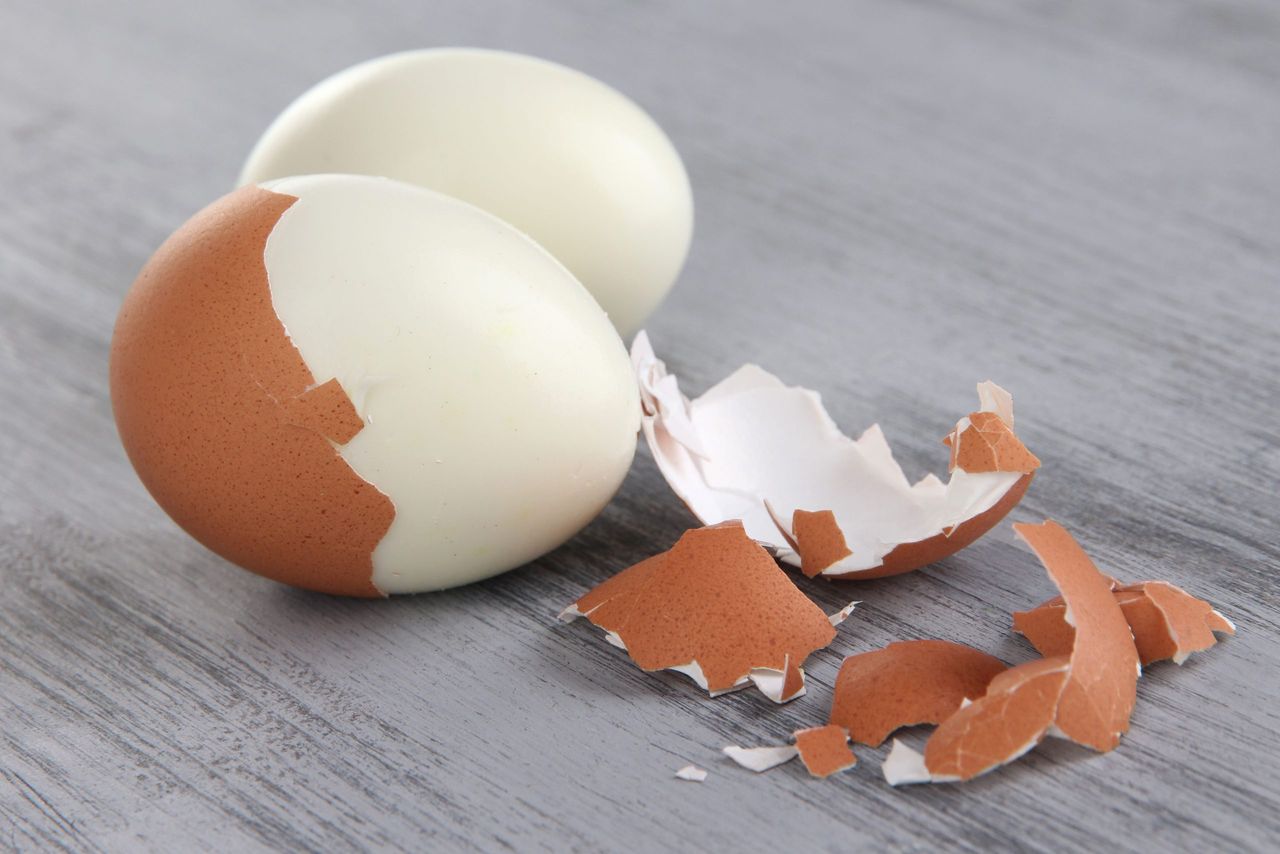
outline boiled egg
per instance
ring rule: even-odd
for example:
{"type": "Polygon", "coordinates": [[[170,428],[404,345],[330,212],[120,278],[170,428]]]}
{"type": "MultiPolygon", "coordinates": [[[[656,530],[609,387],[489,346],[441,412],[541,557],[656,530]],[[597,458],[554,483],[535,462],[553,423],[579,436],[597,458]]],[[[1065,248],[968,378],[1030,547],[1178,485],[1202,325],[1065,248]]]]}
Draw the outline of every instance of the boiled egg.
{"type": "Polygon", "coordinates": [[[110,374],[113,407],[123,445],[147,489],[178,524],[211,549],[247,569],[295,586],[339,594],[373,596],[439,589],[480,579],[528,562],[565,541],[596,515],[612,496],[632,462],[640,416],[638,393],[624,345],[597,302],[559,261],[518,229],[473,205],[411,184],[359,175],[310,175],[247,185],[206,207],[170,237],[148,262],[125,299],[112,340],[110,374]]]}
{"type": "Polygon", "coordinates": [[[481,207],[523,230],[559,259],[597,299],[622,335],[630,339],[671,288],[688,254],[693,224],[692,194],[683,162],[667,135],[644,110],[614,89],[584,73],[544,60],[508,52],[474,49],[430,49],[400,53],[363,62],[322,81],[290,104],[265,132],[250,155],[239,179],[243,186],[292,175],[339,172],[389,177],[433,189],[481,207]]]}

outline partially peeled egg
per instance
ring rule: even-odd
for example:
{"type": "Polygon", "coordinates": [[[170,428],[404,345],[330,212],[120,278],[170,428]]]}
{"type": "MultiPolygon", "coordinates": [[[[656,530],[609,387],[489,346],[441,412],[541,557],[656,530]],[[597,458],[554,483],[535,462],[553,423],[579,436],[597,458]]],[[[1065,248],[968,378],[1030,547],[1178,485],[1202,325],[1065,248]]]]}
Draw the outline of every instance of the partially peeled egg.
{"type": "Polygon", "coordinates": [[[254,572],[300,587],[355,597],[440,589],[480,579],[526,563],[562,543],[598,514],[619,486],[633,459],[640,416],[638,393],[623,343],[599,305],[563,265],[518,229],[465,202],[405,183],[357,175],[314,175],[248,185],[211,204],[173,234],[146,265],[124,301],[112,340],[110,375],[114,413],[126,451],[146,487],[178,524],[215,552],[254,572]]]}

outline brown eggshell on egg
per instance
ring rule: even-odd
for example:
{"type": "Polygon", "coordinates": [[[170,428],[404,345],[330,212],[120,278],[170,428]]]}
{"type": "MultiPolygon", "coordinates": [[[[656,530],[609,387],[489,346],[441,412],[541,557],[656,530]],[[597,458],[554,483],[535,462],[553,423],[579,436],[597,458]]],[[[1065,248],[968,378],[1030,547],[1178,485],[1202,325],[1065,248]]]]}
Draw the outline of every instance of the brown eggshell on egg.
{"type": "Polygon", "coordinates": [[[239,190],[208,206],[173,234],[147,263],[126,298],[113,336],[110,364],[111,394],[116,421],[126,452],[146,487],[181,527],[212,550],[247,569],[295,586],[353,596],[374,597],[382,595],[372,582],[372,553],[396,514],[390,499],[356,475],[331,444],[350,439],[362,426],[341,387],[311,374],[274,310],[263,257],[267,237],[296,198],[251,186],[239,190]]]}

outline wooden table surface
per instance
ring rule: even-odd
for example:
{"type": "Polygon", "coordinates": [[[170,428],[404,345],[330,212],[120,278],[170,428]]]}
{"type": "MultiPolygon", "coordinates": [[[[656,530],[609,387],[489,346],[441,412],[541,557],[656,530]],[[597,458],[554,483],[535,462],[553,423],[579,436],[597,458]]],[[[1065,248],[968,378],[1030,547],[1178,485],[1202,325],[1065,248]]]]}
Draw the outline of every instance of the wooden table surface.
{"type": "Polygon", "coordinates": [[[0,848],[78,850],[879,850],[1265,850],[1280,837],[1280,653],[1276,573],[1280,571],[1280,6],[1245,0],[1046,2],[608,3],[2,2],[0,6],[0,775],[0,848]],[[1015,662],[1034,654],[1009,628],[1009,612],[1050,596],[1049,580],[1005,524],[963,553],[910,576],[862,584],[797,581],[828,611],[852,597],[866,602],[809,666],[810,694],[778,708],[752,690],[710,701],[681,676],[643,674],[587,624],[557,625],[555,612],[598,580],[669,545],[693,523],[642,449],[616,501],[575,540],[534,564],[491,581],[440,594],[367,603],[296,592],[236,570],[183,535],[147,497],[117,444],[105,382],[114,312],[138,268],[173,228],[230,187],[248,149],[276,112],[311,83],[358,60],[402,48],[456,44],[502,47],[548,57],[602,78],[641,102],[671,134],[691,173],[698,210],[694,250],[677,288],[648,326],[658,351],[696,394],[747,360],[819,391],[847,432],[880,421],[910,476],[946,468],[939,437],[973,404],[973,383],[991,377],[1016,393],[1020,432],[1045,465],[1014,520],[1061,520],[1107,570],[1124,579],[1166,578],[1210,600],[1238,623],[1240,634],[1182,666],[1155,665],[1142,678],[1132,732],[1104,757],[1054,740],[1015,765],[968,784],[891,790],[878,773],[884,751],[860,749],[860,767],[821,783],[794,764],[757,777],[719,756],[722,745],[777,743],[796,727],[824,721],[841,657],[898,639],[936,636],[974,644],[1015,662]],[[689,761],[711,770],[701,786],[672,778],[689,761]]]}

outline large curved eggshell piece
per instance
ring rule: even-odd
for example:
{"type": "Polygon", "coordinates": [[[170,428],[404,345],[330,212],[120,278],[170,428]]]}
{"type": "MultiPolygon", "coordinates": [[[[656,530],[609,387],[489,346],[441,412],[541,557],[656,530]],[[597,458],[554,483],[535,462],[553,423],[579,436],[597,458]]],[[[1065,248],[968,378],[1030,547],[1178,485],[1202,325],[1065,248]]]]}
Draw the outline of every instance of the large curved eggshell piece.
{"type": "Polygon", "coordinates": [[[568,267],[602,305],[624,338],[635,332],[672,286],[688,253],[693,223],[692,193],[683,164],[671,141],[645,111],[614,89],[586,75],[551,62],[508,52],[473,49],[434,49],[400,53],[364,62],[322,81],[291,104],[267,130],[248,158],[240,179],[241,185],[294,175],[341,172],[383,176],[421,185],[477,205],[525,231],[568,267]]]}
{"type": "MultiPolygon", "coordinates": [[[[981,461],[976,472],[955,465],[946,484],[931,474],[913,484],[908,481],[877,424],[853,439],[843,434],[826,412],[816,391],[790,386],[756,365],[745,365],[696,399],[687,399],[643,332],[634,339],[631,352],[645,411],[642,427],[657,466],[674,491],[705,525],[740,518],[748,535],[809,575],[837,579],[870,579],[912,571],[961,550],[991,529],[1023,496],[1039,463],[1006,426],[1002,432],[978,418],[984,429],[968,429],[986,409],[965,417],[948,438],[954,456],[981,461]],[[811,537],[797,536],[796,519],[806,523],[811,537]],[[974,442],[989,453],[970,453],[974,442]]],[[[993,407],[991,418],[1004,425],[1000,411],[1013,418],[1009,393],[989,382],[978,384],[980,405],[993,407]]]]}
{"type": "Polygon", "coordinates": [[[598,305],[563,266],[519,231],[473,206],[408,184],[358,175],[297,177],[238,191],[209,207],[166,244],[125,301],[112,353],[112,398],[125,445],[146,485],[176,520],[214,550],[255,571],[298,586],[357,595],[417,592],[470,582],[524,564],[560,544],[596,515],[621,483],[634,453],[640,406],[624,347],[598,305]],[[246,313],[234,297],[246,270],[256,270],[266,285],[254,309],[274,323],[240,328],[233,319],[246,313]],[[351,545],[350,505],[361,494],[381,497],[378,534],[351,545]],[[346,473],[328,485],[296,490],[284,475],[263,478],[263,471],[286,464],[305,473],[322,464],[346,473]],[[299,558],[319,535],[348,552],[323,575],[299,558]],[[217,230],[249,219],[258,241],[246,250],[217,230]],[[289,521],[299,503],[330,523],[301,527],[289,521]],[[281,360],[296,362],[292,386],[271,383],[281,360]],[[306,442],[311,456],[303,461],[287,442],[306,442]],[[265,413],[255,422],[243,419],[247,406],[265,413]],[[204,390],[219,384],[230,389],[215,397],[204,390]],[[255,214],[263,207],[274,213],[270,222],[255,214]],[[271,339],[270,353],[253,342],[271,339]]]}

